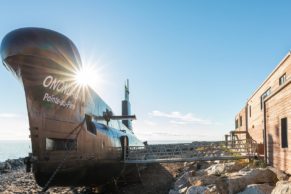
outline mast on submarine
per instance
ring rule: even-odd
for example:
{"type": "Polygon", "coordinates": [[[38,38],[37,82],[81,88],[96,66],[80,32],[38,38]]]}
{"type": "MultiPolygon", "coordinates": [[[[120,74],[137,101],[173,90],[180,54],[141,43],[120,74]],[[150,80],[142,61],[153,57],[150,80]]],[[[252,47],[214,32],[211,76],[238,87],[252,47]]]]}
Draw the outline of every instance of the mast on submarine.
{"type": "MultiPolygon", "coordinates": [[[[125,98],[122,102],[122,116],[127,116],[131,115],[131,107],[129,99],[129,81],[127,78],[125,85],[125,98]]],[[[130,120],[122,120],[122,122],[128,129],[132,130],[132,121],[130,120]]]]}

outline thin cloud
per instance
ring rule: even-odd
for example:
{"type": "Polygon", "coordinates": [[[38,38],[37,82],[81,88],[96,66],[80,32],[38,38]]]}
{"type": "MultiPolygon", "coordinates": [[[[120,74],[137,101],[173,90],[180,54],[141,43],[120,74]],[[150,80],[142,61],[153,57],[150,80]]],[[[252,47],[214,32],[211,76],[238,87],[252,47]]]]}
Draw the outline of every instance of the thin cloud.
{"type": "Polygon", "coordinates": [[[0,118],[19,118],[20,116],[21,115],[10,113],[0,113],[0,118]]]}
{"type": "Polygon", "coordinates": [[[147,120],[146,120],[143,122],[147,125],[151,126],[155,126],[158,125],[154,122],[147,120]]]}
{"type": "Polygon", "coordinates": [[[158,117],[162,117],[167,118],[174,119],[174,120],[169,121],[174,124],[189,124],[193,123],[197,124],[210,125],[214,124],[214,123],[208,120],[207,120],[197,117],[194,116],[193,113],[182,114],[182,113],[176,111],[168,113],[163,112],[156,110],[155,110],[148,114],[151,116],[158,117]]]}
{"type": "Polygon", "coordinates": [[[160,142],[164,141],[183,142],[187,142],[198,141],[217,140],[221,140],[216,136],[211,134],[211,135],[200,133],[190,134],[186,133],[182,133],[175,131],[167,131],[169,132],[163,131],[148,132],[142,131],[138,131],[140,132],[136,132],[137,136],[140,138],[144,140],[153,141],[160,141],[160,142]]]}
{"type": "Polygon", "coordinates": [[[180,125],[184,125],[189,124],[187,122],[179,121],[171,120],[170,123],[180,125]]]}

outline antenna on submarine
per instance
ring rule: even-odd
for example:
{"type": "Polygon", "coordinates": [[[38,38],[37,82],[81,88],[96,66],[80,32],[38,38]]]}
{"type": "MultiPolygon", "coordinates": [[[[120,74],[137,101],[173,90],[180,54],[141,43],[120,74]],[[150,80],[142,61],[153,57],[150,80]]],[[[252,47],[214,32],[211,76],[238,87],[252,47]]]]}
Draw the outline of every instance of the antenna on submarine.
{"type": "MultiPolygon", "coordinates": [[[[127,79],[125,83],[125,98],[122,102],[122,116],[127,116],[131,115],[131,107],[129,99],[129,80],[127,79]]],[[[122,122],[125,126],[131,130],[132,130],[132,121],[130,120],[122,120],[122,122]]]]}
{"type": "Polygon", "coordinates": [[[129,80],[127,79],[125,83],[125,100],[129,101],[129,80]]]}

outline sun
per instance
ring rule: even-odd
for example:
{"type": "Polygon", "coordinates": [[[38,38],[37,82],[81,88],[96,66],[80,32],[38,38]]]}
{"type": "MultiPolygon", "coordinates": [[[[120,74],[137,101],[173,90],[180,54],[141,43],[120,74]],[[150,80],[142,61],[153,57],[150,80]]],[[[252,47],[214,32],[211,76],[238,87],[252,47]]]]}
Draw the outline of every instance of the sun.
{"type": "Polygon", "coordinates": [[[94,86],[95,82],[95,78],[97,75],[95,74],[94,76],[94,70],[90,68],[83,67],[77,71],[75,75],[75,79],[78,85],[83,86],[94,86]]]}
{"type": "Polygon", "coordinates": [[[73,81],[72,85],[73,84],[76,89],[77,94],[78,93],[82,93],[83,97],[85,94],[85,96],[89,94],[91,90],[92,90],[99,94],[104,92],[105,84],[108,84],[107,80],[108,76],[106,73],[106,63],[105,63],[99,58],[96,59],[94,55],[83,55],[83,60],[81,64],[76,68],[72,71],[73,74],[71,78],[73,81]]]}
{"type": "Polygon", "coordinates": [[[98,85],[98,75],[97,70],[90,66],[82,66],[75,74],[75,80],[77,84],[78,85],[84,87],[88,86],[92,87],[96,86],[97,83],[98,85]]]}

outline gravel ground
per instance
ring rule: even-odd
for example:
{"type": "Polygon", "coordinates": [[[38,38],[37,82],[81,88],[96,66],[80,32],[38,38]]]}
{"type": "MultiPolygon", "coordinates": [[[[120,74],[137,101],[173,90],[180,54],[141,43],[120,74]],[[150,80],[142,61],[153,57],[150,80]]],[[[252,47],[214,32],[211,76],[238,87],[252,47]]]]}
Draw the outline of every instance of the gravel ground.
{"type": "MultiPolygon", "coordinates": [[[[108,188],[103,189],[103,194],[117,193],[124,194],[163,194],[168,193],[173,184],[175,178],[179,173],[183,167],[183,164],[179,163],[174,164],[153,164],[141,171],[140,182],[136,183],[125,183],[121,184],[117,187],[112,188],[108,189],[108,188]]],[[[36,183],[33,177],[32,173],[26,173],[24,166],[21,159],[17,159],[21,162],[14,160],[10,160],[9,165],[0,163],[0,167],[8,166],[8,169],[0,170],[0,193],[6,194],[15,193],[39,193],[42,189],[36,183]],[[13,165],[17,163],[17,166],[13,165]]],[[[82,187],[73,188],[65,187],[54,187],[49,189],[46,193],[52,194],[59,193],[73,193],[71,194],[80,193],[99,193],[101,192],[95,189],[90,189],[82,187]]]]}

